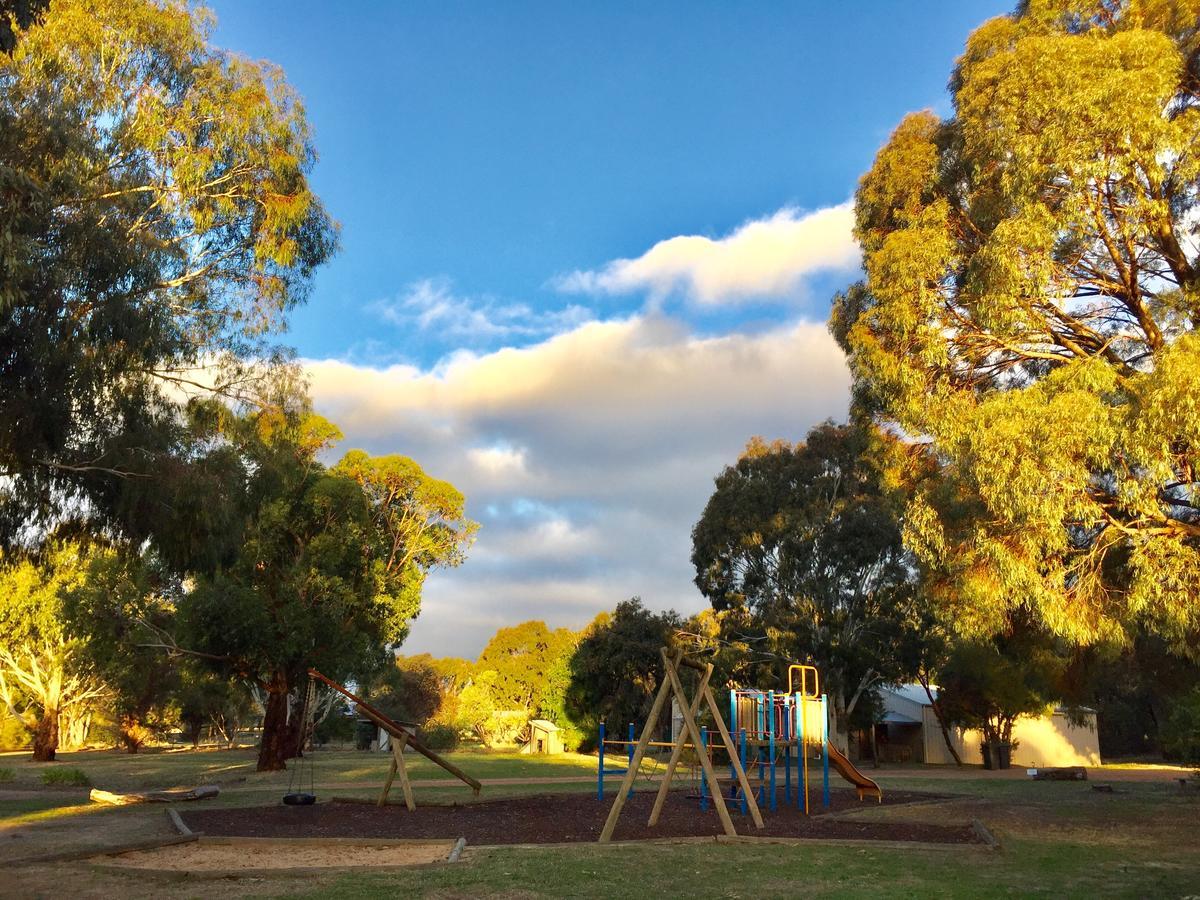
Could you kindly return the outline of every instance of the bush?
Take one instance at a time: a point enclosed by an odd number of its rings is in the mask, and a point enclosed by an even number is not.
[[[0,750],[7,751],[27,749],[31,743],[31,736],[27,727],[18,717],[6,715],[0,718]]]
[[[16,779],[16,775],[13,769],[6,767],[0,767],[0,784],[13,783]]]
[[[460,739],[458,730],[448,725],[440,724],[431,726],[421,731],[420,738],[425,745],[434,750],[453,750],[458,746]]]
[[[1163,747],[1168,755],[1185,763],[1200,763],[1200,686],[1180,697],[1168,715],[1162,730]]]
[[[72,786],[87,787],[91,785],[90,780],[82,770],[76,768],[62,767],[55,767],[42,771],[42,777],[43,783],[48,786]]]
[[[342,743],[348,743],[354,740],[355,734],[355,716],[344,713],[340,707],[326,717],[321,723],[316,726],[314,737],[315,742],[322,745],[335,742]]]

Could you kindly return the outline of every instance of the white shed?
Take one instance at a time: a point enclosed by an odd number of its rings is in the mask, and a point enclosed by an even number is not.
[[[1083,710],[1084,722],[1080,725],[1072,724],[1064,710],[1056,709],[1052,714],[1034,717],[1021,717],[1014,723],[1012,765],[1022,767],[1097,766],[1101,764],[1095,710]],[[883,689],[887,752],[898,758],[937,764],[952,764],[953,760],[925,690],[919,683]],[[952,727],[950,731],[951,739],[965,764],[982,764],[981,733]]]

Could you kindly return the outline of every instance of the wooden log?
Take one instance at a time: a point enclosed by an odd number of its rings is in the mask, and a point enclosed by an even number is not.
[[[401,737],[392,741],[392,749],[394,760],[400,779],[406,807],[410,812],[415,810],[415,803],[403,756],[404,748],[408,737]]]
[[[676,668],[672,665],[665,647],[660,652],[666,666],[666,672],[673,689],[681,699],[681,710],[686,728],[694,745],[699,747],[701,743],[699,731],[682,687]],[[713,800],[726,835],[737,835],[736,830],[729,815],[722,793],[718,790],[713,792]],[[710,783],[715,785],[718,781],[707,753],[701,753],[699,757],[701,766]],[[714,706],[714,712],[719,716]]]
[[[221,790],[215,785],[203,785],[195,788],[123,793],[117,793],[93,788],[89,795],[90,800],[115,805],[127,805],[152,802],[160,802],[165,803],[202,800],[218,796]]]
[[[673,743],[670,757],[648,821],[649,827],[657,824],[668,792],[671,786],[674,773],[686,744],[686,730],[681,730],[679,736]],[[712,673],[712,666],[708,664],[701,678],[701,683],[691,702],[693,717],[698,711],[703,698],[703,691],[707,686]],[[695,752],[700,753],[706,752],[704,748],[697,747]],[[719,785],[714,787],[716,791],[720,790]]]
[[[1087,780],[1087,773],[1086,768],[1078,766],[1058,767],[1031,769],[1029,771],[1033,780],[1065,780],[1069,781],[1080,780]]]
[[[740,755],[726,726],[720,710],[713,695],[710,687],[706,686],[704,691],[706,699],[713,714],[716,725],[732,762],[736,777],[746,799],[749,811],[756,827],[760,829],[765,827],[757,802],[756,797],[740,759]]]
[[[390,762],[388,774],[380,795],[376,804],[379,808],[385,806],[394,780],[398,771],[398,766],[394,757]]]

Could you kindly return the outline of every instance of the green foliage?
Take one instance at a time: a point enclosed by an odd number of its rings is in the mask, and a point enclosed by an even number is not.
[[[541,715],[552,691],[562,692],[562,661],[575,647],[575,635],[568,629],[549,630],[544,622],[534,620],[511,627],[499,629],[483,650],[476,664],[476,671],[492,671],[496,673],[492,697],[496,709],[525,711],[530,718]],[[557,672],[560,681],[552,684],[551,677]]]
[[[1200,688],[1200,663],[1172,651],[1167,642],[1157,636],[1141,634],[1125,646],[1103,645],[1075,653],[1068,674],[1068,690],[1063,698],[1095,709],[1101,758],[1164,753],[1162,730],[1172,711],[1192,691]]]
[[[644,723],[661,682],[663,665],[659,650],[665,646],[672,646],[681,623],[675,612],[654,613],[646,609],[638,597],[618,604],[611,618],[594,623],[580,642],[570,662],[571,681],[566,693],[565,705],[573,725],[584,733],[582,746],[588,750],[594,747],[599,723],[604,720],[610,729],[623,729],[631,721]]]
[[[965,642],[956,645],[939,673],[940,685],[938,701],[946,721],[982,732],[985,742],[1010,741],[1014,722],[1019,716],[1041,714],[1058,698],[1063,667],[1062,657],[1058,650],[1045,636],[1025,627],[1017,627],[1010,636],[987,641]]]
[[[16,775],[13,769],[6,767],[0,767],[0,784],[5,784],[14,782],[16,779]]]
[[[200,741],[204,727],[208,726],[227,743],[232,743],[243,724],[252,721],[255,713],[253,701],[245,684],[212,671],[195,660],[186,660],[181,666],[177,660],[179,679],[173,695],[176,715],[188,739],[195,745]]]
[[[108,690],[105,707],[117,725],[120,743],[133,753],[174,721],[171,701],[179,686],[179,665],[160,650],[146,645],[160,642],[159,634],[170,626],[180,587],[155,559],[128,553],[109,552],[91,557],[82,582],[65,593],[62,610],[71,633],[80,638],[80,652]]]
[[[243,482],[229,488],[240,491],[250,512],[236,559],[210,574],[200,573],[178,608],[180,643],[220,667],[225,675],[253,680],[269,694],[260,765],[278,768],[300,738],[298,732],[280,737],[280,729],[287,727],[286,698],[313,667],[334,680],[367,683],[388,665],[387,646],[400,643],[418,610],[424,575],[432,566],[457,564],[474,525],[462,517],[462,498],[447,485],[427,478],[411,461],[374,460],[359,452],[349,454],[340,466],[328,470],[316,458],[341,438],[335,427],[309,410],[306,398],[294,386],[282,385],[280,401],[266,410],[222,421],[220,434],[242,458]],[[407,710],[408,714],[427,717],[437,710],[435,705]]]
[[[84,585],[91,565],[112,555],[110,550],[64,541],[47,545],[39,557],[0,555],[0,697],[11,715],[19,719],[33,735],[34,757],[42,761],[52,760],[59,744],[60,719],[81,713],[107,691],[83,651],[83,643],[69,628],[64,611],[64,599]]]
[[[91,782],[88,776],[81,770],[77,768],[61,766],[56,766],[43,771],[41,775],[43,784],[49,786],[90,787]]]
[[[1163,749],[1173,758],[1188,764],[1200,764],[1200,687],[1195,687],[1192,691],[1176,700],[1169,713],[1163,728]]]
[[[434,724],[420,731],[420,737],[427,746],[434,750],[443,751],[453,750],[457,748],[460,742],[460,733],[458,729],[452,726],[440,724]]]
[[[845,720],[879,683],[900,681],[907,673],[901,647],[914,599],[912,563],[902,544],[897,512],[882,486],[880,472],[869,460],[893,439],[856,426],[826,424],[812,429],[803,444],[752,440],[741,458],[717,477],[715,490],[693,532],[693,556],[697,586],[712,604],[717,616],[691,623],[699,645],[717,647],[716,664],[735,682],[760,688],[786,688],[786,667],[795,661],[816,664],[844,731]]]
[[[324,720],[318,723],[314,731],[314,738],[317,744],[326,744],[334,742],[347,743],[353,740],[355,736],[355,717],[348,714],[347,709],[344,705],[335,708]]]
[[[938,598],[966,634],[1000,633],[1012,611],[1029,607],[1050,630],[1080,644],[1123,639],[1141,625],[1194,654],[1200,639],[1200,372],[1200,260],[1193,240],[1200,174],[1200,101],[1195,0],[1117,4],[1032,0],[972,33],[953,77],[954,116],[944,121],[925,111],[904,119],[859,184],[855,231],[864,253],[865,282],[836,298],[830,328],[849,354],[860,409],[927,441],[898,463],[897,473],[914,491],[905,518],[906,539],[932,573]]]
[[[122,529],[138,543],[159,526],[216,530],[214,523],[183,521],[190,504],[163,518],[177,481],[194,482],[181,436],[177,388],[190,391],[211,378],[220,394],[244,396],[257,361],[275,358],[267,337],[283,328],[286,313],[305,297],[313,271],[334,249],[335,229],[305,178],[315,159],[303,107],[278,70],[210,46],[211,19],[205,11],[176,0],[64,0],[51,4],[40,18],[20,15],[0,54],[0,276],[0,471],[0,543],[10,544],[29,523],[54,524],[64,507]]]
[[[364,699],[393,719],[402,722],[423,726],[439,712],[443,697],[441,676],[434,668],[423,660],[397,657],[394,664],[380,672],[365,688]]]
[[[26,749],[30,746],[31,734],[29,729],[21,718],[13,715],[6,709],[0,712],[0,752]]]

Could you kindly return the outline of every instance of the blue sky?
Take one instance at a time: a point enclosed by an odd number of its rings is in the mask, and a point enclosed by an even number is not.
[[[306,102],[320,157],[312,182],[342,227],[342,253],[318,275],[311,302],[293,316],[289,340],[311,364],[315,402],[345,429],[349,443],[377,452],[404,452],[463,488],[483,529],[464,567],[432,577],[408,649],[474,656],[495,627],[533,616],[576,627],[633,593],[655,606],[693,611],[703,603],[690,582],[689,533],[716,476],[753,434],[798,439],[819,419],[845,415],[845,367],[823,330],[831,292],[856,277],[846,202],[874,153],[906,112],[926,107],[949,112],[945,82],[969,32],[1012,2],[540,4],[344,3],[215,0],[218,45],[279,64]]]

